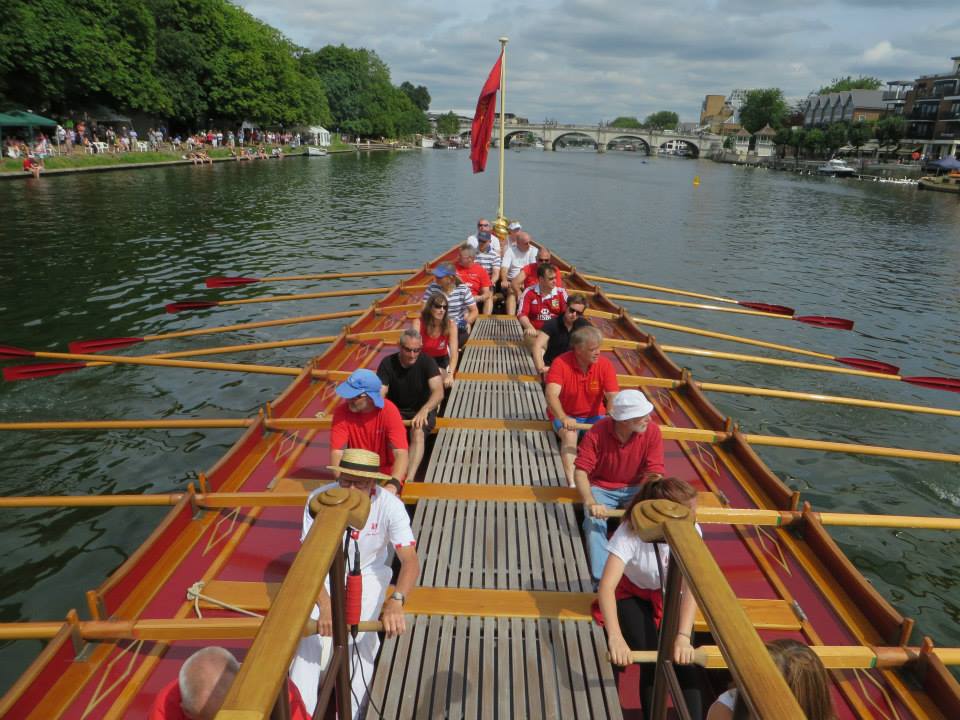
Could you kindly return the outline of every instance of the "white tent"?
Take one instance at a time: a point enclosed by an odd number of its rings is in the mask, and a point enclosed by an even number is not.
[[[313,143],[322,147],[328,147],[331,143],[331,136],[329,131],[321,126],[312,126],[308,128],[308,134],[313,142]]]

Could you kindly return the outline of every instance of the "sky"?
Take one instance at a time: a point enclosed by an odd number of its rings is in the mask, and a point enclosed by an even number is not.
[[[549,119],[564,123],[609,121],[620,115],[643,117],[659,110],[675,110],[682,120],[696,121],[705,94],[728,95],[733,88],[780,87],[787,98],[800,98],[843,75],[869,75],[888,81],[948,72],[951,56],[960,55],[960,2],[953,0],[666,0],[533,0],[507,3],[500,0],[362,0],[356,5],[328,0],[234,0],[248,11],[279,30],[296,43],[314,50],[330,43],[372,49],[389,65],[394,85],[406,81],[429,88],[432,111],[458,110],[472,114],[479,91],[499,52],[498,36],[507,36],[507,111],[537,122]]]

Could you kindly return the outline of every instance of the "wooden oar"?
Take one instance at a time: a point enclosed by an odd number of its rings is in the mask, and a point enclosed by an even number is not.
[[[787,306],[762,302],[741,301],[731,298],[683,290],[674,288],[594,275],[580,275],[585,279],[596,282],[600,282],[690,297],[729,304],[733,304],[767,313],[791,316],[795,315],[795,310]]]
[[[826,512],[808,512],[747,509],[699,506],[696,515],[697,522],[708,524],[732,524],[777,527],[784,527],[801,523],[805,517],[811,516],[825,526],[912,529],[950,531],[960,530],[960,518]],[[169,493],[41,496],[12,496],[0,497],[0,509],[28,509],[82,507],[163,507],[176,505],[188,493]],[[208,509],[246,507],[302,507],[309,493],[305,490],[293,492],[264,491],[260,492],[222,492],[197,493],[192,496],[197,507]],[[624,513],[622,509],[609,509],[609,517],[622,517]],[[568,498],[557,498],[558,503]]]
[[[208,334],[226,333],[245,330],[314,322],[336,319],[358,317],[366,313],[369,309],[361,309],[320,314],[299,316],[264,321],[260,321],[150,335],[139,337],[120,337],[71,342],[68,347],[71,353],[94,353],[125,348],[140,343],[192,337]],[[375,309],[380,312],[405,312],[419,309],[421,304],[404,304],[406,305],[384,306]]]
[[[888,410],[947,416],[960,417],[960,410],[909,404],[880,401],[844,396],[825,395],[813,393],[788,391],[774,388],[767,388],[696,381],[689,379],[689,384],[703,391],[776,398]],[[618,383],[621,389],[633,387],[662,387],[675,389],[684,387],[687,381],[629,375],[617,375]]]
[[[193,618],[85,621],[63,622],[42,621],[36,622],[0,623],[0,641],[31,639],[52,639],[63,629],[64,625],[75,627],[83,640],[92,641],[147,640],[152,641],[253,639],[264,620],[260,617],[216,617],[212,618]],[[357,625],[360,632],[382,632],[382,623],[378,621],[362,621]],[[305,637],[316,633],[316,620],[306,620],[302,633]]]
[[[206,279],[206,287],[211,288],[220,288],[235,287],[255,283],[325,280],[364,277],[376,277],[402,275],[412,275],[420,270],[416,269],[404,269],[377,271],[316,274],[285,276],[270,276],[261,278],[247,277],[233,277],[213,276]]]
[[[819,364],[763,357],[745,354],[730,353],[691,347],[657,344],[659,348],[665,352],[711,358],[808,370],[838,374],[852,375],[894,381],[899,381],[930,388],[956,392],[960,392],[960,379],[947,377],[927,376],[908,376],[848,368],[833,367]],[[609,349],[620,347],[641,350],[651,347],[650,343],[616,339],[603,339],[602,348]]]
[[[244,299],[211,301],[207,300],[189,300],[171,303],[165,306],[167,313],[174,313],[189,310],[204,309],[219,306],[228,306],[290,301],[383,294],[393,291],[394,287],[377,287],[375,288],[363,288],[348,290],[283,295],[265,296]],[[413,291],[426,289],[427,285],[407,287]]]
[[[686,302],[612,293],[608,293],[605,297],[615,300],[690,308],[772,318],[783,320],[792,320],[821,327],[849,330],[854,327],[853,321],[843,318],[827,316],[801,316],[763,311]]]
[[[891,668],[900,667],[919,658],[924,651],[921,647],[829,646],[810,646],[811,650],[820,658],[826,668],[835,670],[846,669]],[[727,668],[726,662],[717,646],[701,646],[694,650],[694,663],[704,668],[713,669]],[[933,647],[928,651],[937,657],[946,665],[960,665],[960,648],[941,648]],[[649,651],[634,651],[630,653],[632,663],[655,663],[657,659],[657,650]]]
[[[888,374],[899,374],[899,368],[891,364],[877,360],[849,357],[841,357],[793,346],[752,339],[730,334],[726,334],[695,327],[659,321],[638,317],[631,317],[633,321],[642,325],[661,328],[734,342],[783,351],[806,356],[836,361],[859,369]]]

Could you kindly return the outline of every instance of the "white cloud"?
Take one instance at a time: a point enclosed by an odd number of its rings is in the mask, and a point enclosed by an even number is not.
[[[874,63],[881,64],[889,62],[897,52],[891,43],[884,39],[866,50],[863,54],[863,60],[868,63]]]

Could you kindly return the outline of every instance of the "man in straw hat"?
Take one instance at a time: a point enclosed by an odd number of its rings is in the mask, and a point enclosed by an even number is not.
[[[588,558],[594,583],[600,580],[607,557],[607,519],[610,509],[625,506],[645,481],[662,475],[664,471],[663,441],[659,426],[652,419],[653,406],[641,391],[630,389],[617,392],[610,405],[609,416],[595,423],[585,436],[580,444],[575,462],[575,483],[584,505],[584,517],[583,528],[587,541]]]
[[[382,382],[376,373],[367,369],[358,369],[336,387],[336,393],[346,401],[336,408],[333,414],[330,437],[331,464],[336,479],[340,473],[339,466],[345,448],[361,448],[375,452],[379,457],[379,470],[388,476],[387,490],[396,494],[402,490],[408,464],[408,444],[407,433],[399,410],[394,403],[384,398],[382,392]]]
[[[329,467],[339,472],[338,482],[316,489],[308,498],[303,517],[301,543],[314,523],[309,511],[310,500],[316,495],[337,486],[371,494],[370,512],[364,526],[361,530],[348,529],[349,543],[348,561],[352,567],[356,540],[363,587],[360,620],[382,619],[384,631],[388,637],[402,634],[406,630],[403,606],[419,575],[420,567],[409,517],[401,500],[380,486],[392,477],[380,471],[380,460],[376,453],[364,449],[348,448],[342,452],[339,465]],[[299,690],[311,715],[316,707],[318,686],[329,662],[332,651],[332,621],[329,587],[326,582],[310,617],[317,620],[318,634],[302,639],[290,668],[290,676]],[[349,646],[353,717],[362,716],[373,681],[374,662],[380,645],[379,636],[374,632],[358,633]],[[400,561],[400,569],[392,595],[384,601],[392,573],[388,560],[391,545]]]

